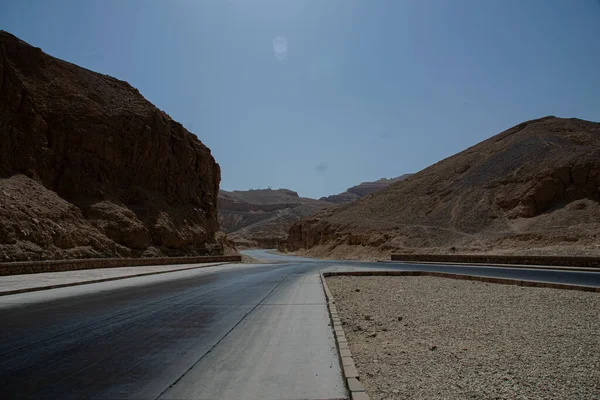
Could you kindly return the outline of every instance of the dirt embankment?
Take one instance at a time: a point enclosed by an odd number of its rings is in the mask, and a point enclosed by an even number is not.
[[[203,255],[222,251],[214,236],[219,229],[217,218],[217,196],[220,180],[220,170],[209,149],[194,135],[149,102],[134,88],[125,82],[52,57],[6,32],[0,31],[0,250],[2,261],[73,258]]]
[[[292,225],[288,241],[280,248],[308,255],[341,258],[387,258],[392,252],[480,254],[600,255],[600,205],[599,200],[600,178],[600,123],[552,117],[547,117],[518,125],[447,159],[441,161],[379,192],[352,203],[325,210]]]

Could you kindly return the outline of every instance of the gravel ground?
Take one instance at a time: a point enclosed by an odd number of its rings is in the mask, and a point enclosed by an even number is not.
[[[600,294],[541,288],[533,288],[431,277],[328,277],[327,282],[332,293],[362,381],[372,399],[600,399]]]

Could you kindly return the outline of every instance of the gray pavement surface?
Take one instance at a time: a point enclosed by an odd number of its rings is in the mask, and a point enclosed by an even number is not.
[[[0,387],[2,399],[331,399],[347,398],[342,378],[319,277],[319,270],[352,270],[375,269],[426,270],[596,286],[600,286],[600,273],[488,267],[417,265],[313,260],[272,254],[262,249],[245,252],[252,258],[278,264],[234,264],[0,297]]]

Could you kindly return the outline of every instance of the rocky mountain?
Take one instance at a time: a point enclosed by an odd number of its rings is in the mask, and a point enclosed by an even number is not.
[[[260,190],[236,191],[229,192],[221,190],[218,197],[219,213],[219,219],[222,230],[227,233],[229,238],[239,246],[271,248],[277,247],[279,243],[287,238],[289,227],[296,221],[332,204],[317,200],[301,197],[294,191],[286,189],[264,189]]]
[[[331,195],[326,197],[322,197],[318,200],[339,204],[355,201],[370,194],[375,193],[394,183],[401,181],[409,177],[412,174],[405,174],[395,178],[384,178],[371,182],[364,182],[358,185],[352,187],[343,192],[336,195]]]
[[[220,170],[209,149],[181,125],[150,103],[134,88],[127,83],[52,57],[6,32],[0,30],[0,259],[7,260],[202,254],[219,251],[214,235],[219,229],[217,218],[217,196],[220,180]]]
[[[600,123],[552,117],[546,117],[520,124],[453,156],[439,162],[379,192],[354,202],[320,212],[292,225],[288,241],[281,247],[314,255],[351,258],[386,257],[392,252],[478,253],[600,255]]]

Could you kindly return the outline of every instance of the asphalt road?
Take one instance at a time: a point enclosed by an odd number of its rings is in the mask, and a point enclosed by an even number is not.
[[[219,266],[123,280],[0,297],[0,399],[338,399],[347,397],[343,383],[318,272],[322,270],[388,269],[439,271],[596,286],[600,286],[600,273],[527,269],[321,261],[272,255],[264,251],[248,251],[248,255],[259,260],[279,263]]]

